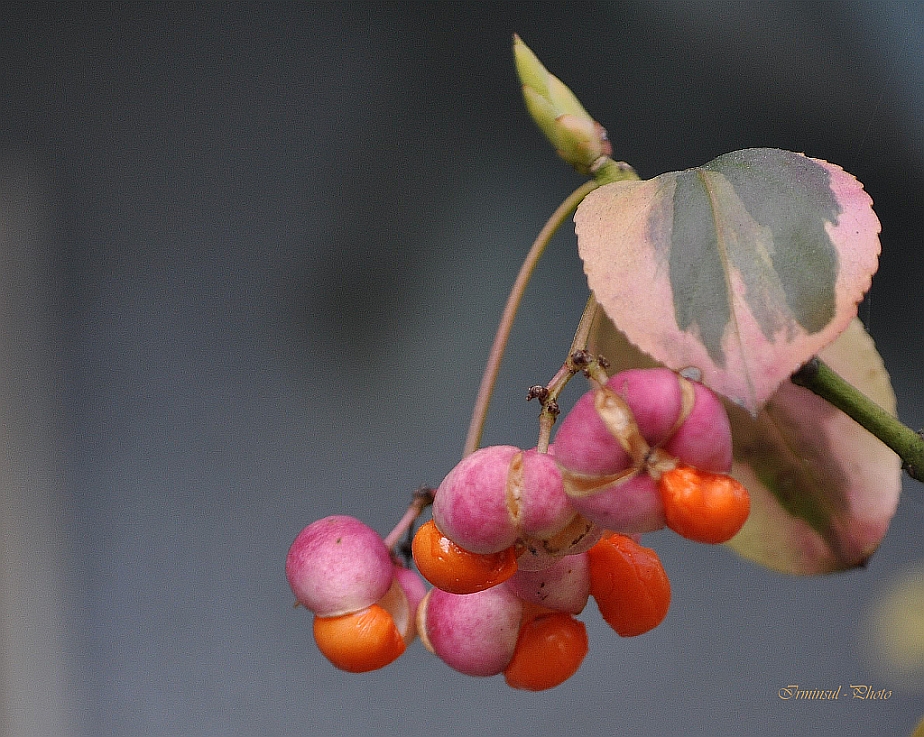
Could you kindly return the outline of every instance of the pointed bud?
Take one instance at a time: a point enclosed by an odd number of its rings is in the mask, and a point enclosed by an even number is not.
[[[524,99],[529,113],[563,159],[584,175],[590,173],[599,160],[610,156],[612,149],[604,128],[591,117],[568,87],[548,71],[519,37],[515,35],[513,48],[516,67],[523,89]]]

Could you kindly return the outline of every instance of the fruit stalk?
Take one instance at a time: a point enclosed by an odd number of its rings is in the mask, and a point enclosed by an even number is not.
[[[590,333],[598,312],[598,306],[595,295],[591,292],[580,320],[568,353],[568,357],[561,368],[545,387],[532,387],[527,399],[538,398],[542,406],[539,421],[540,428],[537,449],[540,453],[547,453],[550,442],[552,429],[559,413],[557,398],[565,386],[578,373],[582,371],[602,384],[607,380],[602,360],[592,358],[586,351]]]
[[[428,487],[422,487],[414,492],[412,501],[402,517],[384,540],[386,547],[392,552],[401,539],[406,535],[414,523],[427,507],[433,503],[435,491]]]

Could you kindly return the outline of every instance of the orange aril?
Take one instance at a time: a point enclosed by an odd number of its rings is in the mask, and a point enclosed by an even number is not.
[[[314,617],[313,631],[316,644],[323,655],[336,667],[347,672],[358,673],[379,669],[391,663],[405,651],[406,645],[394,622],[390,612],[375,604],[356,612],[335,617]]]
[[[526,617],[521,627],[513,657],[504,671],[505,680],[509,686],[522,690],[539,691],[556,687],[576,673],[588,651],[588,640],[584,624],[566,612],[551,612],[547,611],[536,616]]]
[[[510,578],[517,570],[515,551],[513,547],[491,554],[478,554],[465,550],[441,533],[432,519],[419,528],[413,540],[412,547],[413,557],[419,573],[433,585],[449,593],[460,594],[475,593],[492,587]]]
[[[684,537],[698,542],[715,544],[729,541],[741,528],[747,519],[750,509],[749,495],[745,487],[732,477],[725,474],[704,471],[686,466],[680,466],[662,474],[659,484],[668,527]]]
[[[620,635],[626,637],[640,635],[658,626],[664,619],[669,608],[671,595],[668,577],[655,551],[639,544],[629,537],[611,532],[588,551],[590,574],[590,593],[596,601],[603,619]]]

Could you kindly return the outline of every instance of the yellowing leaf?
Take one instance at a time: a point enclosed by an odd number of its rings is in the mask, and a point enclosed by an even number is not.
[[[785,378],[842,332],[851,321],[878,265],[880,227],[868,196],[854,178],[835,165],[778,149],[749,149],[724,155],[704,166],[643,181],[615,182],[590,192],[574,214],[579,248],[590,286],[607,315],[632,342],[660,362],[674,369],[696,366],[702,373],[703,383],[755,414]]]

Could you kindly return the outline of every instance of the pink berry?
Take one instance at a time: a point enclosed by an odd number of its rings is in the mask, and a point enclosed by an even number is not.
[[[517,529],[507,507],[506,490],[511,460],[520,450],[512,446],[489,446],[470,454],[457,464],[444,479],[437,490],[432,509],[432,515],[438,529],[460,547],[473,553],[490,554],[509,548],[517,540]]]
[[[599,415],[595,406],[596,390],[591,390],[581,397],[562,422],[555,439],[555,457],[561,467],[569,471],[590,476],[603,476],[618,473],[630,467],[632,459]],[[615,393],[627,403],[643,437],[650,446],[656,446],[666,441],[681,411],[682,399],[677,375],[667,369],[633,369],[614,375],[607,383],[607,388]]]
[[[680,427],[663,446],[664,450],[685,465],[706,471],[726,473],[732,469],[732,444],[730,423],[724,407],[716,395],[702,384],[692,383],[695,394],[695,404],[691,412]]]
[[[507,506],[519,534],[543,538],[554,536],[571,521],[575,513],[565,492],[560,471],[552,453],[541,453],[533,449],[519,452],[511,459],[507,490]]]
[[[517,641],[524,603],[506,586],[500,585],[476,593],[462,595],[448,593],[436,588],[430,590],[418,610],[417,629],[425,646],[453,669],[470,676],[492,676],[503,672],[513,656]]]
[[[343,515],[335,515],[318,520],[304,528],[295,539],[289,550],[286,561],[286,576],[297,602],[321,617],[334,617],[358,611],[376,603],[389,590],[394,576],[393,565],[389,552],[380,536],[368,526],[355,518]]]
[[[586,552],[576,555],[562,556],[546,569],[535,571],[518,570],[505,584],[515,592],[524,601],[550,609],[576,614],[582,611],[588,600],[590,589],[589,560]]]
[[[432,514],[435,524],[443,534],[461,548],[476,554],[489,555],[509,548],[520,538],[526,536],[545,538],[554,536],[571,521],[575,513],[565,492],[560,471],[553,457],[533,450],[522,451],[512,446],[491,446],[476,451],[457,464],[444,479],[436,493]]]

